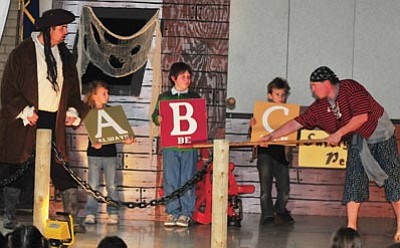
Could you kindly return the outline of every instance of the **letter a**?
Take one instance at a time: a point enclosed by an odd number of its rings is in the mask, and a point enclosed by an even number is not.
[[[95,136],[97,138],[101,138],[102,136],[102,129],[108,127],[112,127],[117,132],[121,135],[129,132],[123,129],[116,123],[114,119],[111,118],[105,110],[101,109],[102,110],[98,110],[97,127],[97,132]],[[104,123],[103,121],[104,118]]]
[[[197,129],[197,124],[196,120],[191,117],[193,114],[193,106],[190,104],[186,102],[178,102],[174,103],[170,103],[169,105],[171,108],[173,112],[173,129],[171,133],[171,135],[190,135],[194,133]],[[181,121],[187,121],[189,125],[189,126],[188,130],[184,131],[185,130],[181,130],[181,124],[180,126]],[[186,110],[186,115],[182,116],[181,116],[179,111],[180,107],[180,106],[185,107],[187,111]]]

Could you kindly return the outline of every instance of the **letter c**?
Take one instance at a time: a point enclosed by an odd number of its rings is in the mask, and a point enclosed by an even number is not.
[[[289,109],[283,106],[273,106],[269,108],[264,112],[262,119],[262,123],[265,129],[270,133],[274,131],[275,130],[271,128],[268,122],[269,117],[273,111],[282,110],[285,116],[288,116],[289,114]]]

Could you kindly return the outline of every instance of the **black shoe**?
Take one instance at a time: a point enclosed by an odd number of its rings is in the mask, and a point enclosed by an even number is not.
[[[288,210],[285,210],[285,211],[281,213],[277,212],[276,213],[277,216],[281,219],[284,224],[293,224],[295,222],[290,213]]]
[[[270,225],[274,223],[275,218],[273,217],[269,217],[265,218],[262,222],[262,225]]]

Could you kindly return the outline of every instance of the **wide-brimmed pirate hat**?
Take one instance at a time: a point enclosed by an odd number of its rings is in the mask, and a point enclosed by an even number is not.
[[[43,12],[43,13],[41,17],[36,20],[35,24],[35,28],[38,30],[42,30],[49,27],[57,26],[70,23],[75,20],[75,15],[70,12],[66,10],[62,9],[53,9]]]

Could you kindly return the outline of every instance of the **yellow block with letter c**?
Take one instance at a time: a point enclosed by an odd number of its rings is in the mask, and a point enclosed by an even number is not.
[[[268,134],[272,132],[288,121],[298,116],[300,111],[300,105],[292,104],[281,104],[261,101],[257,101],[254,105],[253,117],[256,121],[252,128],[251,141],[257,141],[263,136]],[[278,140],[297,140],[297,132],[282,137]]]

